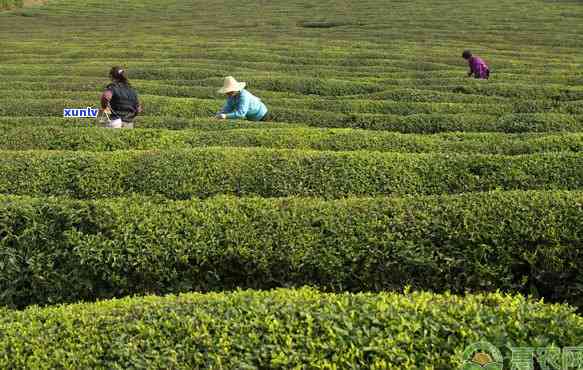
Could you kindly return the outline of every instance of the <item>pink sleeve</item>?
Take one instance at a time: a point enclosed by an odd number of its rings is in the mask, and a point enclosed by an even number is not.
[[[111,90],[106,90],[102,95],[100,101],[101,99],[101,105],[102,109],[105,109],[107,106],[112,97],[112,93]]]

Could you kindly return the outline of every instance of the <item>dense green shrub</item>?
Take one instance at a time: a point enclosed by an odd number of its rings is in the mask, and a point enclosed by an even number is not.
[[[418,88],[397,86],[397,87],[387,89],[377,93],[365,94],[354,97],[356,98],[374,100],[391,100],[407,102],[425,102],[474,103],[490,104],[501,103],[509,103],[505,98],[498,97],[464,94],[459,94],[441,91],[430,90]]]
[[[565,103],[560,109],[561,109],[561,111],[567,114],[579,115],[583,115],[583,100],[577,100],[579,101],[574,101]]]
[[[314,127],[345,127],[393,131],[407,133],[431,133],[456,131],[477,132],[505,132],[509,133],[532,132],[544,132],[567,131],[578,132],[583,131],[583,126],[573,115],[548,113],[532,114],[511,114],[497,115],[475,114],[414,114],[405,116],[399,115],[389,115],[356,113],[348,114],[311,110],[273,109],[272,114],[276,121],[302,122]]]
[[[461,192],[489,189],[581,189],[581,154],[540,155],[512,158],[457,155],[457,151],[513,154],[552,150],[581,151],[578,132],[583,132],[582,22],[575,16],[582,11],[573,1],[489,1],[395,1],[369,0],[326,2],[275,0],[255,2],[229,1],[54,1],[31,10],[0,12],[0,90],[0,141],[10,148],[41,147],[99,150],[131,148],[170,150],[166,153],[0,153],[0,184],[6,192],[94,197],[135,193],[161,194],[174,198],[220,194],[259,195],[303,194],[329,196]],[[581,305],[581,196],[552,196],[549,201],[527,194],[482,198],[463,196],[464,202],[419,199],[324,202],[320,200],[269,201],[231,200],[165,203],[164,198],[82,202],[6,199],[0,205],[13,208],[0,214],[0,272],[0,299],[18,306],[140,293],[220,289],[239,285],[261,287],[312,284],[331,290],[400,289],[406,284],[430,289],[513,290]],[[87,328],[87,337],[74,336],[82,323],[50,316],[8,329],[16,339],[0,349],[0,368],[67,367],[71,368],[114,367],[148,367],[144,362],[155,357],[159,367],[177,367],[178,360],[193,368],[286,367],[316,358],[335,363],[337,368],[370,368],[379,346],[357,341],[351,346],[335,340],[305,343],[299,334],[277,348],[265,340],[294,319],[258,318],[264,325],[256,336],[229,341],[236,331],[248,333],[251,325],[203,327],[165,310],[158,316],[181,323],[178,327],[158,321],[153,332],[147,311],[134,307],[120,321],[139,316],[141,322],[103,337]],[[485,311],[464,311],[474,322],[451,316],[446,330],[436,329],[431,310],[415,321],[397,311],[382,329],[401,328],[381,338],[388,362],[377,367],[452,369],[459,365],[447,361],[473,327],[487,328],[474,338],[508,342],[575,345],[581,325],[552,310],[534,326],[520,326],[520,318],[533,313],[532,305],[520,308],[497,328]],[[137,120],[135,131],[104,131],[63,128],[88,123],[61,118],[63,108],[95,106],[112,64],[123,64],[145,103],[145,114]],[[275,123],[218,122],[208,118],[222,103],[216,92],[226,74],[236,76],[269,105]],[[212,145],[417,151],[452,153],[426,156],[367,153],[316,153],[190,148]],[[372,339],[380,330],[373,314],[353,308],[337,325],[359,339],[361,326]],[[468,66],[458,55],[465,46],[486,59],[494,71],[489,82],[464,77]],[[371,129],[420,134],[460,131],[465,133],[426,137],[380,132],[329,131],[319,130],[257,132],[232,128],[274,129],[295,126]],[[297,28],[301,20],[342,20],[351,24],[325,29]],[[248,318],[243,303],[231,302],[218,320]],[[112,16],[124,27],[122,39],[103,34]],[[70,354],[64,348],[94,349],[99,355]],[[142,128],[198,129],[200,133],[146,130]],[[11,131],[18,125],[48,126],[37,131]],[[0,308],[0,322],[13,324],[12,313]],[[91,326],[109,329],[115,313]],[[14,367],[1,361],[18,357],[30,362]],[[560,135],[490,135],[566,131]],[[551,336],[568,324],[569,338]],[[326,310],[317,320],[330,323]],[[152,332],[148,345],[139,340]],[[175,342],[198,335],[193,342]],[[1,343],[6,328],[0,324]],[[317,329],[336,331],[324,324]]]
[[[406,294],[326,294],[308,289],[294,290],[280,289],[269,292],[244,291],[216,294],[186,294],[177,296],[136,298],[40,309],[32,308],[22,312],[6,311],[0,318],[0,368],[122,368],[135,367],[187,369],[200,368],[287,368],[456,369],[461,366],[464,351],[471,343],[487,341],[499,348],[508,367],[511,356],[510,347],[565,347],[578,345],[583,338],[583,319],[564,306],[546,304],[499,294],[456,296],[414,292]]]
[[[217,87],[199,86],[193,83],[186,86],[170,84],[168,82],[156,81],[139,81],[133,83],[139,93],[145,95],[154,95],[170,97],[188,97],[202,99],[216,99],[221,96],[216,93]],[[269,99],[269,100],[281,98],[300,98],[301,95],[289,92],[279,92],[256,89],[253,89],[253,93],[259,96],[263,99]]]
[[[447,93],[425,92],[418,90],[404,90],[386,91],[379,95],[357,95],[341,99],[322,96],[307,96],[300,93],[252,89],[255,93],[265,100],[271,109],[315,110],[346,113],[368,113],[405,115],[439,113],[453,114],[474,113],[496,115],[512,113],[555,113],[578,114],[583,112],[581,101],[537,100],[528,100],[518,99],[495,101],[486,99],[482,96],[473,95],[468,97]],[[74,91],[64,90],[63,83],[26,83],[20,82],[12,84],[0,84],[10,88],[20,98],[16,102],[12,99],[1,102],[4,107],[2,114],[24,114],[31,115],[38,114],[41,108],[53,105],[69,105],[78,107],[96,104],[103,82],[91,85],[86,82],[82,84],[85,90],[80,90],[80,86],[68,86]],[[175,115],[205,115],[216,111],[222,102],[214,87],[196,86],[176,86],[161,82],[139,81],[134,84],[147,104],[149,114],[156,114],[167,109],[176,109]],[[29,113],[16,103],[23,99],[30,100],[30,104],[40,106]],[[46,114],[54,114],[51,109]],[[383,100],[378,99],[382,95]]]
[[[583,132],[583,115],[552,114],[548,113],[528,114],[508,114],[499,116],[475,114],[416,114],[407,116],[353,113],[349,114],[309,110],[274,109],[272,114],[276,122],[261,123],[238,120],[219,121],[207,116],[195,117],[188,114],[184,117],[178,117],[170,110],[166,110],[166,114],[146,115],[138,117],[135,123],[135,128],[202,129],[226,129],[242,127],[261,128],[273,128],[307,126],[320,127],[359,128],[392,131],[406,133],[432,133],[457,131],[474,132],[502,132],[513,133],[536,132]],[[82,119],[62,118],[62,111],[53,117],[43,116],[41,108],[35,115],[18,117],[0,116],[0,125],[95,126],[93,119]],[[72,106],[84,106],[77,103]],[[213,110],[209,107],[204,109]]]
[[[23,0],[0,0],[0,10],[9,9],[15,7],[22,7],[23,5]]]
[[[152,66],[143,66],[145,67],[132,68],[131,73],[134,78],[146,80],[156,80],[169,81],[178,79],[187,80],[191,80],[189,81],[224,76],[229,74],[229,70],[223,67],[223,68],[216,66],[213,68],[208,67],[204,69],[200,67],[196,68],[166,66],[163,68],[152,68]]]
[[[577,102],[569,102],[562,106],[552,106],[548,109],[537,106],[531,107],[527,103],[501,104],[478,104],[403,102],[370,100],[347,100],[338,102],[326,99],[297,99],[273,98],[267,103],[274,120],[280,122],[298,122],[318,127],[347,127],[417,133],[430,133],[446,131],[470,131],[527,132],[570,131],[583,131],[583,126],[573,114],[583,114],[583,106]],[[210,118],[219,110],[223,102],[216,99],[183,98],[142,95],[141,99],[145,107],[144,116],[153,118],[164,117],[197,120]],[[94,93],[83,93],[77,100],[52,98],[42,99],[25,98],[0,100],[0,116],[46,116],[63,117],[63,108],[75,108],[96,107],[98,93],[93,101],[86,97]],[[65,125],[70,119],[63,118]],[[546,113],[531,113],[541,111]]]
[[[278,78],[262,79],[256,78],[250,81],[251,86],[256,86],[257,88],[274,91],[286,91],[297,92],[309,95],[335,96],[350,95],[375,92],[382,90],[382,86],[372,83],[347,81],[329,78],[325,79],[315,78],[300,78],[288,77],[286,78]],[[221,80],[212,81],[215,85],[220,86]]]
[[[36,303],[42,304],[138,294],[239,288],[265,288],[310,285],[336,291],[400,290],[404,285],[438,291],[468,292],[501,290],[535,294],[550,301],[566,301],[582,307],[583,235],[581,225],[583,214],[583,192],[497,192],[455,196],[351,199],[332,201],[309,199],[241,199],[221,197],[205,201],[167,201],[143,198],[76,201],[53,198],[32,199],[7,196],[0,196],[0,292],[0,304],[20,307]]]
[[[452,114],[474,113],[500,115],[500,114],[513,113],[513,108],[512,104],[507,104],[498,103],[494,104],[474,103],[469,103],[415,102],[410,102],[383,100],[357,99],[322,99],[304,98],[302,99],[270,99],[269,104],[277,109],[303,109],[345,113],[345,114],[356,113],[366,113],[387,114],[404,115],[437,113]]]
[[[317,196],[327,198],[338,198],[349,196],[424,194],[446,194],[499,189],[510,190],[571,190],[583,188],[583,153],[553,153],[516,156],[388,153],[370,152],[344,152],[227,148],[204,148],[185,150],[111,152],[9,151],[0,152],[0,193],[24,195],[59,195],[83,199],[119,196],[134,193],[150,195],[159,194],[172,199],[204,198],[220,194],[272,197],[289,196]]]
[[[273,124],[252,124],[256,128],[224,129],[232,126],[219,123],[214,126],[217,130],[185,130],[175,131],[148,129],[138,130],[107,130],[96,128],[62,127],[49,126],[31,127],[8,126],[3,129],[3,134],[0,138],[0,150],[28,150],[32,149],[104,151],[138,149],[177,149],[215,146],[230,147],[254,147],[329,150],[345,151],[350,150],[367,150],[420,153],[424,152],[500,154],[510,155],[565,151],[583,152],[583,134],[577,133],[538,134],[470,133],[450,133],[430,135],[403,134],[399,133],[367,130],[303,128],[274,128]],[[200,123],[198,128],[209,128]]]
[[[496,84],[481,84],[450,86],[443,86],[442,89],[456,93],[466,93],[484,95],[494,95],[520,99],[547,99],[564,101],[583,100],[583,89],[576,87],[567,87],[560,85],[531,85],[516,83],[498,83]]]
[[[305,124],[295,123],[271,122],[267,124],[264,122],[256,122],[241,120],[218,120],[214,118],[202,117],[204,118],[179,118],[172,116],[165,116],[139,116],[134,122],[134,127],[139,129],[144,128],[153,128],[175,130],[191,129],[216,131],[223,130],[229,130],[239,128],[259,128],[266,130],[277,128],[284,128],[305,127]],[[8,129],[13,129],[16,127],[26,127],[31,129],[35,127],[48,127],[55,129],[67,127],[70,128],[95,128],[100,127],[94,118],[70,118],[38,116],[22,117],[14,117],[0,116],[0,127]]]

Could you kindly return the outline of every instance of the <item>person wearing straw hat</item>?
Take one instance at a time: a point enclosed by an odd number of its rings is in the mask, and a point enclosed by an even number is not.
[[[223,87],[217,91],[218,93],[227,95],[227,100],[222,109],[217,113],[216,117],[220,119],[245,119],[253,121],[267,121],[269,118],[268,110],[264,103],[258,98],[245,89],[246,83],[244,82],[239,82],[231,76],[229,76],[224,79]]]

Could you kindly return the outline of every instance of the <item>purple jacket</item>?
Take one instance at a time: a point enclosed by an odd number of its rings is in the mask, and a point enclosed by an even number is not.
[[[489,72],[490,74],[489,68],[487,65],[481,58],[473,56],[468,61],[470,69],[470,76],[473,74],[475,78],[480,79],[488,79],[489,77]]]

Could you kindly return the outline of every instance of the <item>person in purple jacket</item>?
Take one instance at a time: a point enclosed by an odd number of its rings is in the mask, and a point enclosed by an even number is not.
[[[470,68],[468,75],[468,77],[474,76],[477,79],[488,79],[490,74],[489,68],[485,62],[480,58],[472,55],[471,51],[465,50],[462,55],[463,58],[467,60]]]

